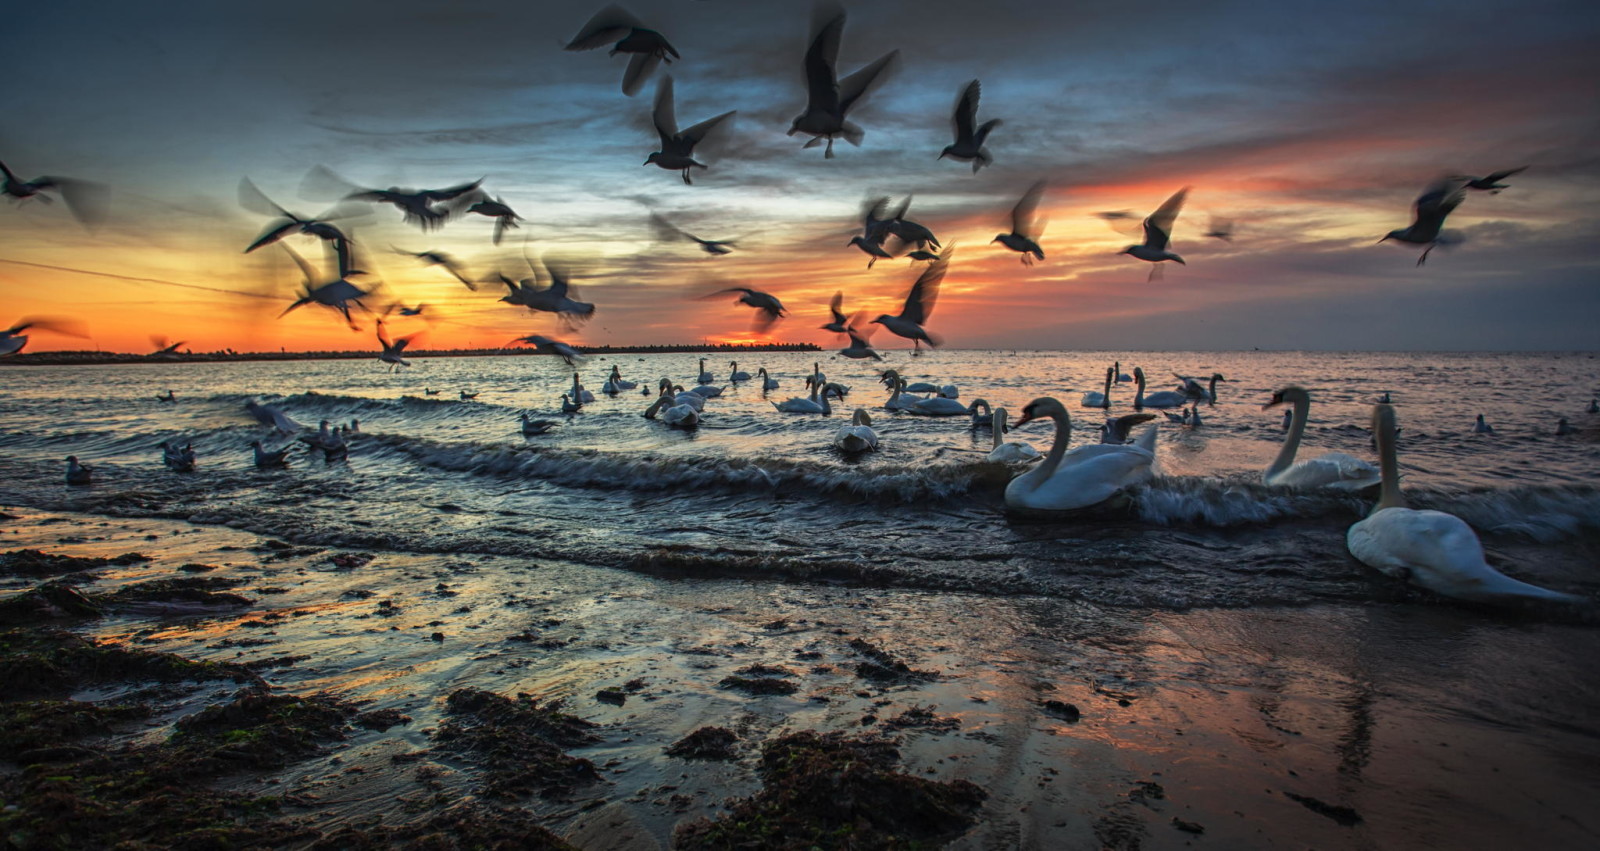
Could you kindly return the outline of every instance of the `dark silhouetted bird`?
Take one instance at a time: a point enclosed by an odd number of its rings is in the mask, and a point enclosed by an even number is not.
[[[18,202],[33,199],[46,204],[53,203],[54,199],[45,192],[59,192],[69,211],[81,224],[91,228],[104,220],[105,206],[108,190],[102,184],[57,176],[40,176],[28,182],[19,178],[1,161],[0,174],[4,176],[0,186],[0,192]]]
[[[803,60],[808,96],[806,111],[793,120],[788,135],[802,133],[813,137],[803,147],[811,148],[826,140],[825,158],[832,158],[834,137],[842,138],[854,145],[859,145],[865,132],[845,118],[883,75],[898,54],[898,50],[888,53],[840,81],[836,76],[836,65],[846,16],[842,9],[830,4],[820,4],[817,8],[813,37]]]
[[[1144,243],[1130,246],[1120,252],[1153,263],[1169,260],[1185,265],[1183,258],[1170,250],[1170,238],[1173,226],[1186,198],[1188,187],[1183,187],[1143,221]],[[1150,279],[1157,278],[1159,266],[1152,269]]]
[[[981,91],[979,81],[974,79],[965,86],[958,97],[952,116],[954,143],[944,148],[939,158],[949,157],[964,162],[971,161],[974,175],[982,167],[992,164],[992,158],[984,145],[989,133],[1003,122],[998,119],[993,119],[980,125],[976,125],[976,115]]]
[[[1000,242],[1004,247],[1020,253],[1023,265],[1032,265],[1034,259],[1043,260],[1045,256],[1037,241],[1042,234],[1043,222],[1036,214],[1046,183],[1041,181],[1032,185],[1013,208],[1011,215],[1012,229],[1010,233],[999,234],[990,242]]]
[[[580,32],[564,47],[568,51],[589,50],[612,44],[608,55],[613,56],[620,52],[632,54],[622,81],[622,91],[629,96],[636,94],[644,81],[662,60],[668,63],[680,56],[662,34],[646,27],[635,17],[619,6],[608,5],[593,16]]]
[[[652,116],[654,126],[660,137],[661,150],[650,154],[643,165],[654,164],[666,170],[679,170],[684,184],[692,184],[690,169],[696,167],[704,169],[708,167],[693,158],[694,149],[713,128],[734,115],[736,111],[726,112],[679,131],[675,116],[673,78],[665,75],[658,85]]]
[[[1437,246],[1456,244],[1462,240],[1459,234],[1442,230],[1445,219],[1461,203],[1465,195],[1465,185],[1460,178],[1443,178],[1428,186],[1414,203],[1414,221],[1409,227],[1392,231],[1380,239],[1379,243],[1392,239],[1402,242],[1427,246],[1415,265],[1423,265],[1429,253]]]
[[[914,340],[914,352],[920,351],[920,342],[925,341],[932,346],[938,346],[942,341],[925,329],[937,299],[940,285],[946,273],[954,248],[953,244],[943,251],[938,258],[927,266],[908,292],[901,312],[896,316],[881,315],[871,321],[882,325],[895,335]]]

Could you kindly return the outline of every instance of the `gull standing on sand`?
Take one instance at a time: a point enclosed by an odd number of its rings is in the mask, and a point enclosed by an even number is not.
[[[813,137],[802,147],[811,148],[826,140],[825,158],[833,158],[834,137],[842,138],[858,147],[864,136],[864,130],[845,119],[848,113],[880,78],[899,53],[893,50],[840,81],[835,75],[845,16],[841,7],[825,2],[816,8],[812,40],[803,60],[808,99],[805,111],[793,120],[787,135],[802,133]]]
[[[992,165],[992,158],[984,144],[989,133],[1003,122],[999,119],[993,119],[980,125],[976,125],[976,116],[981,90],[979,81],[975,78],[965,86],[959,96],[953,111],[952,124],[955,142],[943,149],[938,159],[949,157],[963,162],[971,161],[974,175],[982,166]]]
[[[1464,199],[1465,185],[1460,178],[1446,178],[1429,185],[1414,203],[1414,219],[1412,224],[1405,228],[1392,231],[1380,239],[1379,243],[1392,239],[1402,242],[1427,246],[1417,262],[1417,266],[1423,265],[1429,253],[1437,246],[1458,244],[1463,239],[1458,232],[1442,230],[1445,219]]]
[[[1037,208],[1046,184],[1041,181],[1035,183],[1025,192],[1011,212],[1012,232],[999,234],[990,242],[1000,242],[1004,247],[1020,253],[1022,265],[1032,265],[1035,259],[1043,260],[1045,255],[1038,243],[1044,223],[1037,215]]]
[[[654,164],[663,169],[680,171],[683,182],[691,186],[690,170],[694,167],[706,169],[706,165],[693,159],[694,149],[712,129],[734,115],[737,111],[728,111],[679,131],[675,116],[673,78],[668,74],[658,83],[652,116],[654,126],[660,138],[661,150],[650,154],[643,165]]]
[[[1174,194],[1143,222],[1144,243],[1130,246],[1119,253],[1127,254],[1139,259],[1158,264],[1162,261],[1170,260],[1186,266],[1184,259],[1170,250],[1170,239],[1174,223],[1184,203],[1189,187],[1184,187]],[[1156,280],[1161,266],[1153,266],[1148,280]]]
[[[939,289],[955,247],[952,242],[922,273],[908,292],[901,312],[894,316],[884,314],[870,321],[882,325],[895,335],[914,340],[914,354],[920,354],[920,342],[925,341],[931,346],[939,346],[940,340],[925,329],[937,299]]]
[[[661,33],[645,27],[638,19],[618,5],[607,6],[593,16],[576,36],[563,47],[570,51],[582,51],[613,45],[607,56],[613,56],[620,52],[632,54],[622,81],[622,92],[629,96],[635,95],[645,80],[663,59],[669,64],[680,55]]]

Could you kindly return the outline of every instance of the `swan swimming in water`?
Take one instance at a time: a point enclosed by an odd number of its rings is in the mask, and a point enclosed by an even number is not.
[[[1116,377],[1116,383],[1132,383],[1133,379],[1130,375],[1122,373],[1120,369],[1120,362],[1115,362],[1113,367]]]
[[[664,387],[660,395],[644,413],[644,417],[654,420],[658,417],[670,427],[689,429],[697,427],[700,420],[700,411],[688,403],[679,403],[673,395],[671,387]]]
[[[834,436],[833,445],[842,451],[851,453],[877,449],[878,437],[871,427],[871,419],[867,410],[858,408],[853,414],[851,424],[841,427]]]
[[[697,385],[709,385],[715,380],[715,376],[706,368],[706,358],[700,358],[700,368],[697,380]]]
[[[1153,476],[1157,427],[1150,428],[1132,445],[1090,444],[1067,452],[1071,431],[1070,415],[1060,402],[1050,397],[1040,397],[1028,403],[1017,426],[1045,416],[1056,421],[1056,435],[1050,451],[1041,465],[1011,480],[1004,493],[1007,507],[1040,510],[1069,510],[1089,507],[1106,501],[1125,488],[1145,481]]]
[[[991,416],[991,425],[993,437],[992,449],[985,459],[991,462],[1006,463],[1030,463],[1043,457],[1039,451],[1030,444],[1022,441],[1004,441],[1004,435],[1008,430],[1008,412],[1002,407],[994,410]]]
[[[779,382],[775,379],[771,377],[765,367],[761,367],[757,373],[762,379],[762,387],[763,393],[779,388]]]
[[[1399,475],[1395,439],[1395,415],[1392,406],[1379,404],[1374,407],[1373,430],[1378,445],[1382,482],[1380,499],[1366,518],[1352,525],[1347,532],[1347,549],[1357,560],[1387,575],[1400,578],[1447,597],[1478,603],[1506,603],[1524,600],[1576,603],[1585,602],[1584,598],[1539,587],[1507,577],[1488,564],[1476,534],[1468,524],[1452,514],[1431,510],[1418,510],[1407,507],[1399,486]]]
[[[1109,392],[1115,378],[1115,368],[1107,368],[1103,392],[1088,392],[1083,395],[1081,402],[1081,407],[1100,408],[1110,408]]]
[[[1184,394],[1176,391],[1159,391],[1146,395],[1145,391],[1146,381],[1142,368],[1136,367],[1134,371],[1134,375],[1137,391],[1134,403],[1134,408],[1172,408],[1185,406],[1190,399]]]
[[[738,369],[738,365],[736,361],[730,362],[731,371],[729,379],[730,383],[734,383],[751,380],[752,377],[750,373]]]
[[[980,398],[972,401],[967,408],[971,418],[972,428],[976,429],[980,428],[991,427],[993,422],[992,410],[990,404],[984,399]]]
[[[1380,484],[1380,471],[1371,464],[1344,453],[1327,453],[1316,458],[1295,463],[1295,458],[1309,419],[1310,394],[1296,385],[1278,390],[1261,409],[1265,410],[1284,404],[1290,404],[1291,420],[1284,443],[1278,455],[1262,476],[1264,483],[1270,486],[1311,488],[1328,487],[1346,490],[1359,490]]]
[[[918,400],[905,409],[909,413],[924,416],[956,416],[970,413],[969,407],[957,400],[941,396],[937,396],[929,398]]]

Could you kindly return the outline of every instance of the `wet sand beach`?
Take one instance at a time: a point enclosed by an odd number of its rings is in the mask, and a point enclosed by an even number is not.
[[[1595,658],[1600,636],[1577,615],[1496,614],[1418,598],[1371,575],[1372,602],[1295,607],[1170,610],[1109,607],[1045,596],[1008,597],[834,584],[664,577],[556,561],[303,546],[223,527],[9,508],[0,524],[9,671],[28,673],[24,640],[61,629],[106,646],[234,667],[196,683],[166,674],[155,688],[148,663],[39,691],[10,676],[4,708],[13,722],[58,699],[124,709],[29,738],[8,724],[0,822],[17,848],[90,847],[122,840],[193,848],[228,841],[274,847],[490,847],[535,823],[578,848],[717,847],[758,836],[756,847],[888,846],[911,839],[959,848],[1586,847],[1597,840],[1589,803],[1600,789]],[[69,779],[140,748],[192,746],[218,717],[238,748],[257,737],[240,706],[272,697],[318,708],[320,725],[273,738],[275,760],[225,755],[205,785],[256,803],[209,829],[151,820],[145,833],[109,818],[67,843],[42,816],[115,807],[95,799],[138,784],[128,769],[76,788]],[[27,603],[22,592],[49,583],[72,585],[100,612]],[[143,555],[82,570],[16,554],[28,549],[77,558]],[[791,771],[806,753],[827,781]],[[840,823],[806,822],[805,796],[815,807]],[[856,786],[841,765],[875,766]],[[225,681],[229,671],[248,671],[259,683]],[[769,824],[753,814],[781,812],[791,821]],[[883,813],[924,812],[914,825]]]

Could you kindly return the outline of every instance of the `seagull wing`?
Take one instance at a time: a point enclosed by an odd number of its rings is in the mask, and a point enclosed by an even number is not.
[[[428,201],[448,201],[459,197],[479,188],[482,182],[482,178],[475,181],[439,190],[424,190],[416,194]]]
[[[1415,221],[1413,227],[1420,231],[1436,231],[1442,227],[1445,219],[1465,198],[1465,182],[1457,178],[1444,178],[1428,186],[1414,203]]]
[[[250,211],[264,215],[285,217],[292,220],[297,218],[286,210],[269,199],[249,178],[241,178],[238,190],[238,200],[241,206]]]
[[[838,84],[839,109],[841,113],[847,112],[880,81],[886,79],[885,73],[896,59],[900,51],[894,50],[842,80]]]
[[[1165,250],[1169,243],[1173,225],[1185,201],[1188,187],[1184,187],[1172,196],[1156,211],[1144,220],[1145,245],[1156,250]]]
[[[658,83],[652,113],[652,121],[656,130],[660,137],[660,142],[663,152],[670,150],[678,134],[675,114],[673,77],[665,75]]]
[[[960,94],[954,108],[952,120],[956,142],[973,138],[976,126],[976,112],[980,96],[980,85],[978,80],[974,79],[967,84]]]
[[[812,40],[804,58],[804,67],[808,93],[808,108],[834,112],[839,111],[840,93],[835,71],[845,17],[843,10],[834,7],[834,14],[814,28]]]
[[[1493,183],[1526,170],[1527,166],[1492,173],[1481,179],[1483,183]]]
[[[1035,183],[1025,192],[1012,211],[1012,233],[1032,239],[1036,239],[1038,235],[1036,225],[1036,213],[1045,185],[1044,180]]]
[[[726,112],[691,126],[678,134],[678,141],[687,143],[686,147],[691,149],[703,140],[707,133],[719,124],[735,115],[737,110]]]
[[[909,291],[900,318],[923,326],[930,316],[936,302],[940,285],[945,274],[954,248],[953,243],[927,266]]]
[[[315,272],[307,261],[291,248],[287,245],[280,245],[291,258],[299,268],[304,278],[305,283],[308,288],[314,286]]]
[[[842,291],[837,291],[830,302],[830,310],[832,314],[834,323],[844,325],[846,318],[842,311]]]
[[[565,50],[590,50],[621,41],[632,29],[643,28],[643,23],[619,6],[614,4],[607,6],[595,14],[575,37],[564,46]]]
[[[265,231],[245,249],[243,253],[250,253],[259,248],[274,243],[293,230],[301,224],[298,220],[291,219]]]
[[[622,83],[622,90],[625,95],[632,96],[636,94],[641,87],[644,81],[654,70],[660,62],[661,58],[659,54],[653,53],[633,53],[625,71]]]

